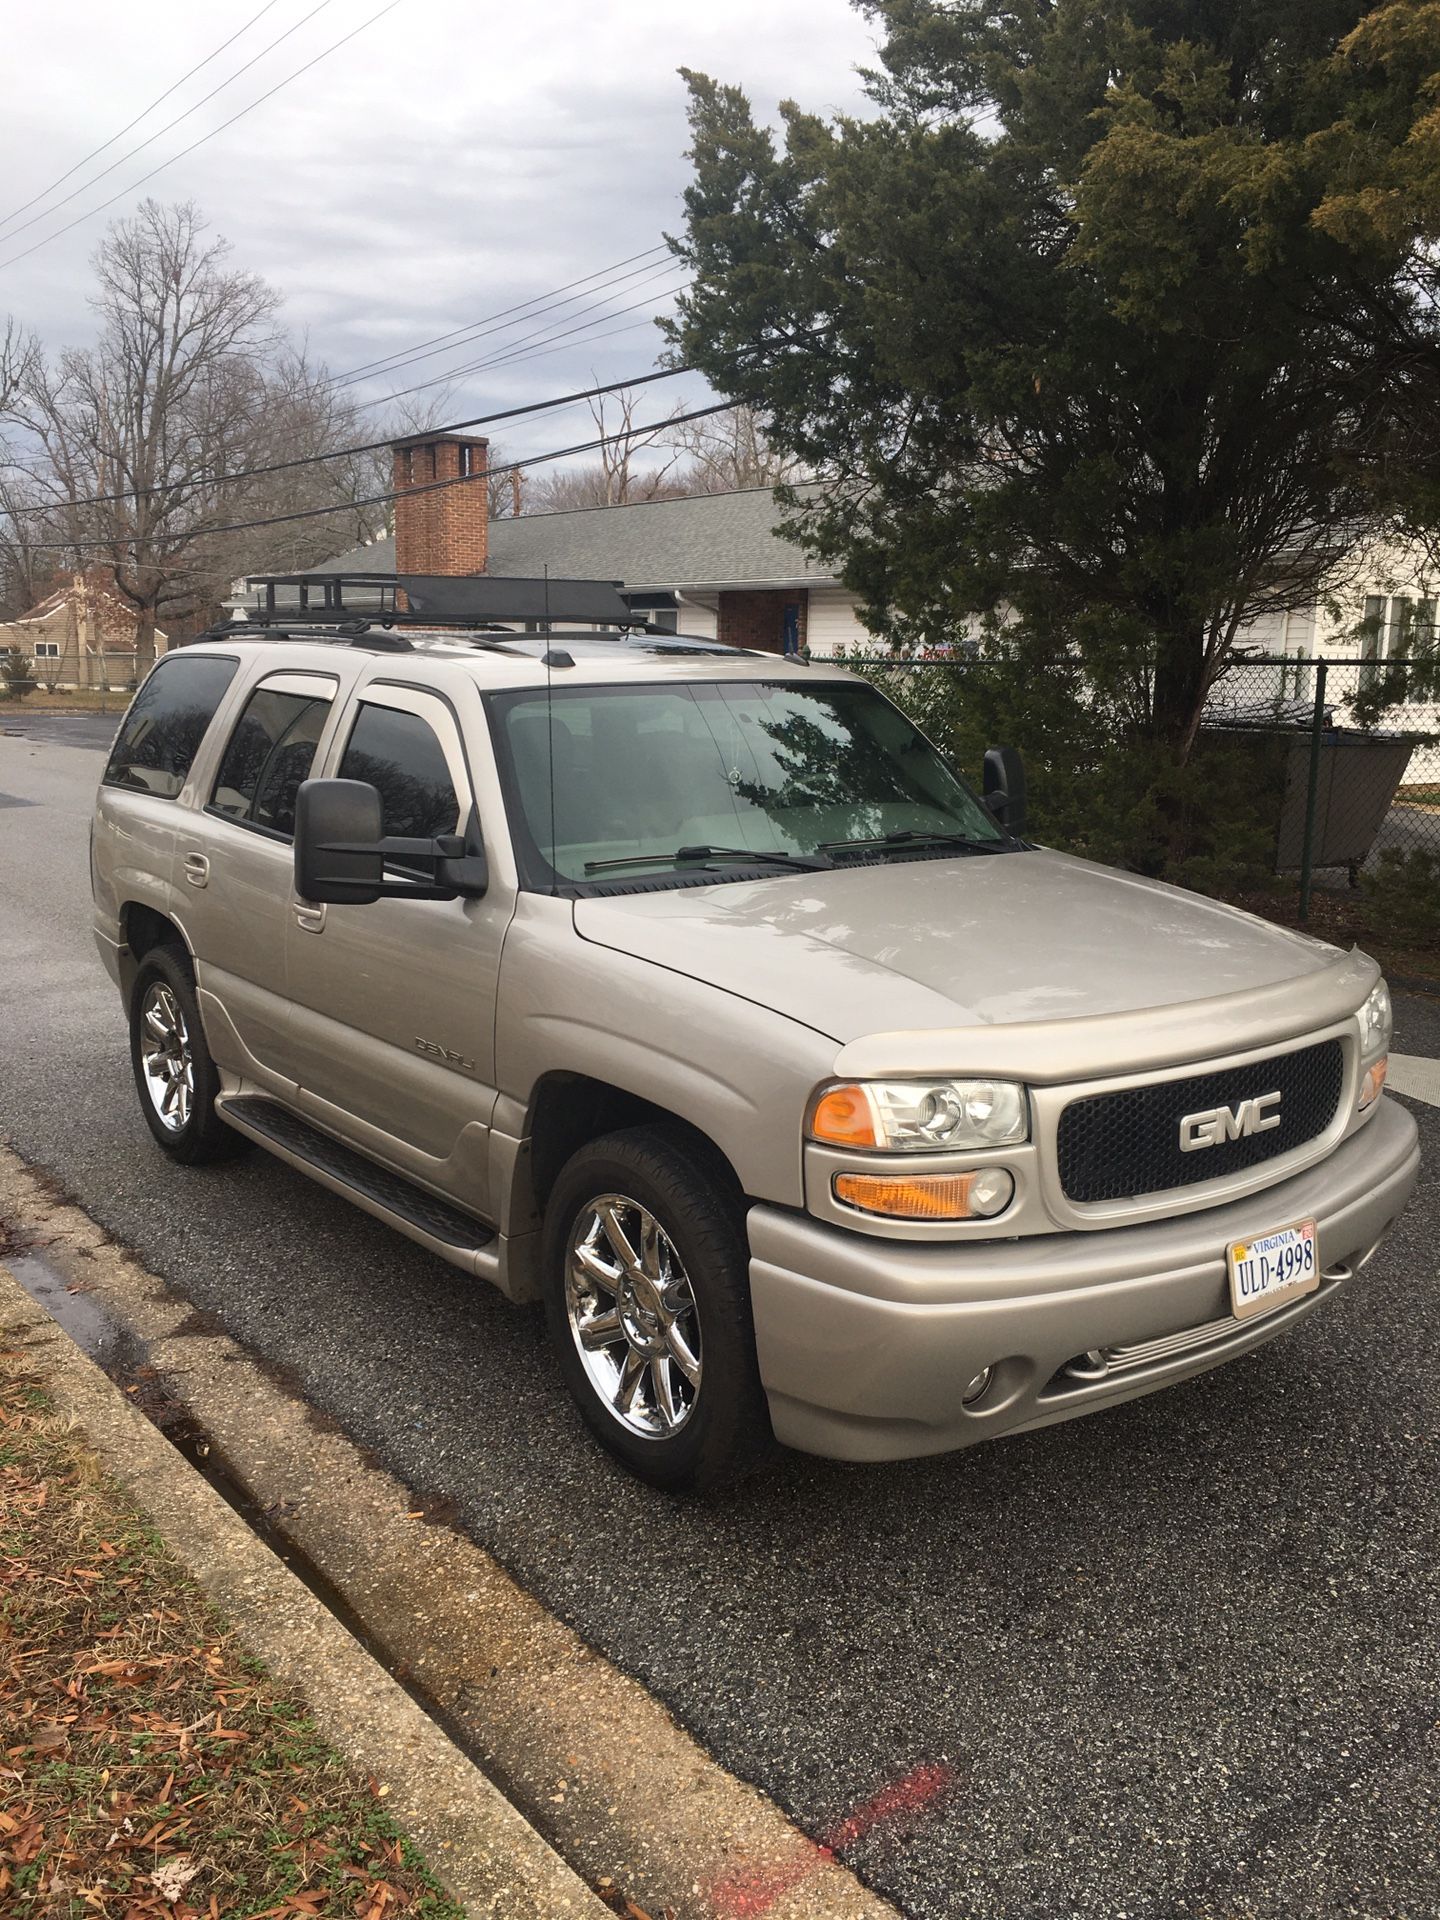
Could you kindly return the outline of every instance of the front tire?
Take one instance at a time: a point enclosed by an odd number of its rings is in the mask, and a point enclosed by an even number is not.
[[[756,1361],[748,1288],[748,1253],[740,1209],[702,1159],[660,1128],[644,1127],[610,1134],[580,1149],[561,1171],[547,1207],[543,1258],[546,1314],[563,1377],[593,1435],[619,1460],[648,1484],[673,1492],[703,1491],[733,1482],[757,1465],[774,1443]]]
[[[213,1105],[220,1091],[219,1076],[205,1038],[188,955],[178,948],[160,947],[146,955],[138,970],[131,998],[130,1035],[132,1066],[143,1115],[155,1140],[171,1157],[188,1166],[223,1160],[243,1151],[247,1142],[221,1120]]]

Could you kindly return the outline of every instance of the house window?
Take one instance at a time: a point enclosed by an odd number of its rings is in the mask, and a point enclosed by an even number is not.
[[[1376,682],[1382,663],[1419,657],[1430,666],[1431,672],[1421,668],[1408,673],[1404,702],[1413,705],[1427,704],[1434,697],[1429,688],[1436,656],[1436,627],[1437,601],[1432,597],[1374,594],[1365,596],[1362,635],[1360,686],[1365,687]]]
[[[37,641],[34,646],[34,658],[38,660],[43,659],[59,659],[61,655],[60,643],[55,641]]]

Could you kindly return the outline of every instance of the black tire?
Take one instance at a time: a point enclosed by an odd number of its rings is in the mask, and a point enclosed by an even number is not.
[[[131,997],[130,1028],[131,1063],[142,1113],[157,1144],[179,1163],[195,1165],[224,1160],[244,1151],[248,1142],[219,1118],[213,1103],[220,1091],[219,1076],[206,1041],[188,956],[182,948],[166,946],[152,949],[140,963]],[[158,1038],[147,1025],[147,1016],[166,1022],[177,1012],[182,1039],[180,1047],[168,1049],[167,1060],[175,1060],[182,1047],[190,1082],[178,1092],[187,1109],[183,1115],[173,1106],[168,1121],[162,1112],[163,1097],[159,1076],[146,1068],[146,1048]]]
[[[630,1471],[653,1486],[675,1493],[710,1490],[734,1482],[761,1462],[774,1446],[756,1359],[748,1285],[748,1257],[742,1209],[701,1153],[659,1128],[643,1127],[612,1133],[580,1149],[562,1169],[546,1208],[543,1253],[545,1310],[562,1375],[590,1430]],[[636,1432],[603,1393],[581,1352],[571,1315],[572,1247],[601,1222],[592,1203],[611,1195],[650,1215],[661,1231],[652,1263],[694,1306],[666,1321],[664,1304],[650,1313],[644,1332],[663,1346],[654,1363],[670,1381],[674,1408],[690,1396],[682,1424],[666,1431]],[[602,1350],[621,1383],[626,1367],[641,1367],[630,1417],[638,1420],[651,1412],[663,1427],[663,1394],[650,1363],[641,1362],[626,1333]],[[693,1387],[671,1356],[676,1333],[683,1344],[698,1332],[698,1383]],[[620,1319],[620,1292],[590,1283],[577,1265],[573,1287],[586,1289],[597,1312],[613,1298]],[[595,1243],[619,1275],[626,1271],[608,1238]],[[622,1216],[633,1229],[642,1219],[638,1212]]]

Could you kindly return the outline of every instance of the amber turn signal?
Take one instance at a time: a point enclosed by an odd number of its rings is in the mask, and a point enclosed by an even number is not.
[[[830,1089],[819,1099],[812,1114],[809,1131],[812,1137],[827,1144],[856,1148],[873,1148],[879,1145],[871,1105],[864,1089],[856,1085],[841,1085]]]
[[[1364,1111],[1376,1101],[1382,1091],[1385,1084],[1388,1067],[1388,1056],[1382,1056],[1367,1069],[1362,1079],[1358,1101],[1358,1111]]]
[[[834,1176],[832,1191],[838,1200],[864,1211],[889,1218],[927,1220],[959,1220],[992,1217],[1008,1207],[1014,1191],[1013,1177],[1003,1169],[993,1168],[963,1173],[895,1176],[877,1174],[845,1173]]]

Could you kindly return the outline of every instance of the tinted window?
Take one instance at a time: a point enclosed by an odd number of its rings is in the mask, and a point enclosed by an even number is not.
[[[249,821],[287,835],[293,834],[295,798],[299,785],[309,776],[315,751],[331,705],[328,697],[262,687],[252,694],[226,747],[211,801],[212,809],[234,819]]]
[[[103,776],[104,783],[173,798],[181,791],[205,733],[238,667],[236,660],[208,657],[164,659],[156,666],[133,702],[120,729]]]
[[[339,770],[339,777],[366,782],[376,787],[381,795],[384,835],[427,838],[457,832],[459,804],[441,742],[430,725],[415,714],[382,706],[362,704]]]

